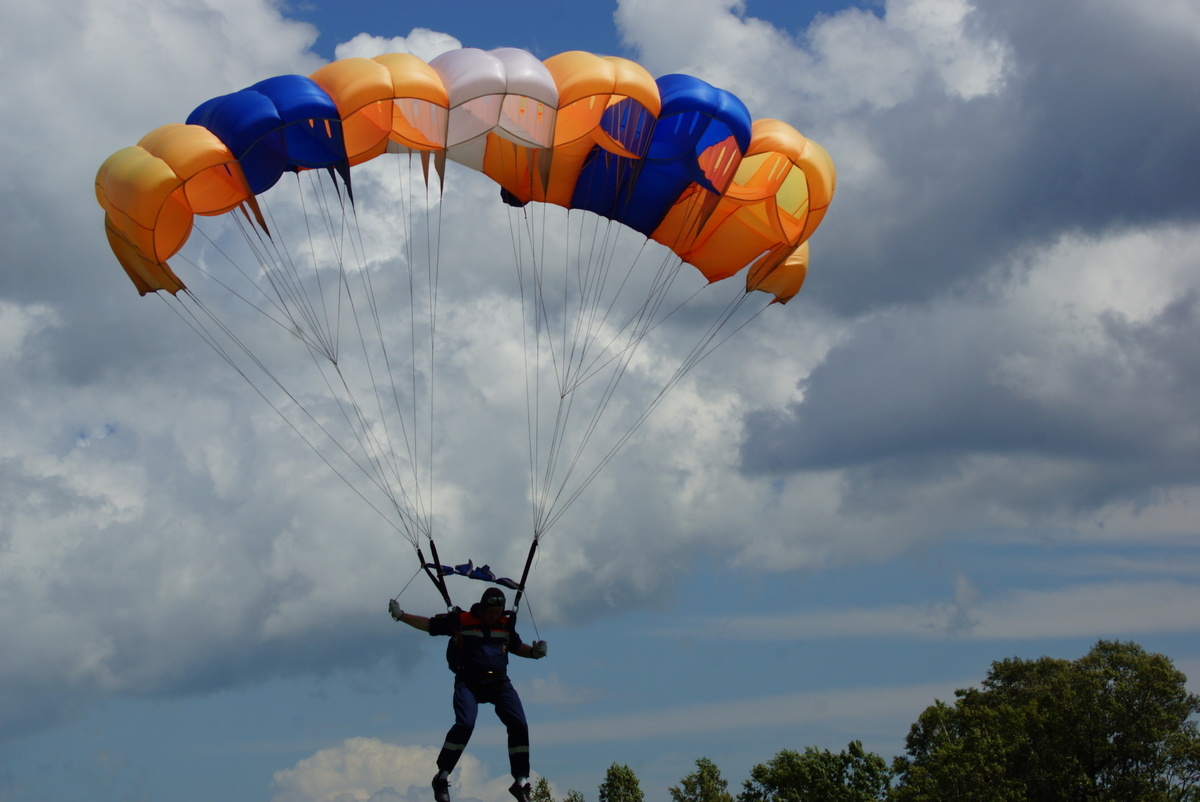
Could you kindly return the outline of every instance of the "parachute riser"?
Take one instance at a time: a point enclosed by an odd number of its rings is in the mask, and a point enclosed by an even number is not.
[[[416,550],[421,565],[425,573],[430,579],[442,597],[446,605],[448,610],[455,608],[447,589],[444,577],[440,572],[436,573],[431,569],[430,564],[425,558],[419,545]],[[430,540],[430,546],[433,559],[433,565],[440,565],[436,547],[432,540]]]
[[[527,580],[534,558],[538,545],[538,540],[536,537],[531,544],[519,583],[512,607],[512,612],[515,619],[524,591]]]

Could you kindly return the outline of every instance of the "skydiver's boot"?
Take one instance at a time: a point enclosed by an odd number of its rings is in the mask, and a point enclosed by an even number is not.
[[[448,778],[439,773],[432,779],[432,786],[435,802],[450,802]]]
[[[508,790],[515,798],[519,802],[530,802],[531,784],[523,778],[517,778]]]

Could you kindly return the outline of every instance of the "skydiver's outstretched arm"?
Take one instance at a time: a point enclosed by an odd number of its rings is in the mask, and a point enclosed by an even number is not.
[[[389,602],[389,612],[394,620],[407,624],[422,631],[429,632],[430,618],[407,613],[401,610],[397,602],[394,599]]]

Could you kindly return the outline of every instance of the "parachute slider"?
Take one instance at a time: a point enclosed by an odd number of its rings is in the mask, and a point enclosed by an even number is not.
[[[466,563],[455,566],[441,565],[434,563],[425,563],[424,568],[438,572],[442,576],[452,576],[456,575],[492,583],[515,590],[520,590],[520,585],[512,579],[507,577],[497,577],[487,564],[476,568],[471,560]]]

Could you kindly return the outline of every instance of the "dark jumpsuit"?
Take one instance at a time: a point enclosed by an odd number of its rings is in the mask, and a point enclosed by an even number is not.
[[[453,701],[455,722],[448,732],[437,760],[438,769],[449,773],[457,763],[473,732],[480,703],[493,705],[498,716],[507,729],[511,773],[516,779],[529,776],[529,732],[521,701],[507,675],[508,653],[521,645],[521,638],[511,628],[511,618],[506,612],[498,627],[490,629],[484,626],[479,605],[474,605],[469,612],[452,612],[430,618],[429,635],[449,635],[452,639],[447,650],[447,659],[456,676]]]

